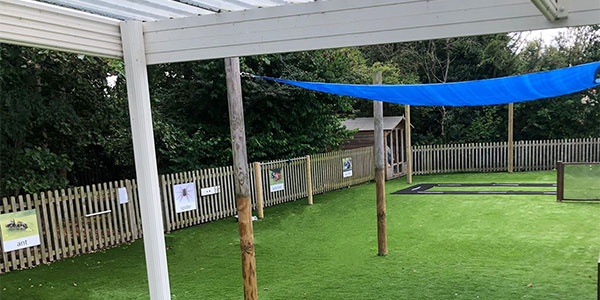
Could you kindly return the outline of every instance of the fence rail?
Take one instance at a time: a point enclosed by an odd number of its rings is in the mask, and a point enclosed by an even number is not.
[[[489,172],[506,171],[508,167],[508,142],[496,142],[494,143],[477,143],[417,146],[413,147],[413,173],[416,175],[461,172]],[[600,161],[600,138],[545,140],[535,141],[516,141],[514,145],[514,171],[522,171],[551,170],[556,166],[556,161],[581,162],[589,162]]]
[[[40,245],[23,249],[7,252],[0,248],[0,273],[29,268],[59,260],[112,247],[131,242],[142,237],[141,218],[136,180],[121,180],[123,181],[103,183],[16,197],[4,198],[0,204],[0,214],[36,209],[38,226],[40,235]],[[159,180],[165,233],[176,230],[232,216],[237,213],[234,191],[233,167],[229,166],[172,174],[161,175]],[[358,149],[314,155],[311,159],[312,185],[314,194],[321,193],[373,180],[372,147]],[[307,197],[307,157],[300,157],[287,160],[274,161],[261,163],[262,192],[265,207],[293,201]],[[175,203],[174,185],[195,182],[198,209],[177,213]],[[284,190],[271,192],[269,188],[269,169],[282,168],[284,176]],[[254,170],[254,165],[249,165],[252,207],[256,209],[257,200]],[[342,158],[352,158],[353,166],[353,175],[345,178],[342,175]],[[118,188],[126,188],[128,202],[121,205],[118,195]],[[201,195],[202,188],[219,186],[220,191],[209,195]]]

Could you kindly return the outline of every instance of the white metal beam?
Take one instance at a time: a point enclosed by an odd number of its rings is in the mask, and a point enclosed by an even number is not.
[[[112,19],[72,10],[48,4],[25,0],[0,0],[0,42],[28,46],[88,54],[114,58],[122,57],[120,29],[118,20]]]
[[[121,23],[121,27],[129,109],[131,122],[133,145],[141,213],[144,245],[150,295],[150,299],[157,299],[166,300],[170,299],[170,289],[163,228],[163,220],[156,157],[148,82],[143,39],[142,25],[140,21],[127,21]]]
[[[377,44],[497,33],[596,24],[600,22],[600,0],[576,0],[571,5],[568,18],[550,22],[545,18],[530,0],[376,0],[369,1],[357,0],[332,0],[280,6],[242,11],[151,22],[144,23],[147,58],[149,64],[285,52]]]

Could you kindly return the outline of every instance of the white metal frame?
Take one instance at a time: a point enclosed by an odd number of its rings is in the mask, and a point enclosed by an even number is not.
[[[151,299],[169,299],[170,295],[156,162],[146,65],[152,64],[251,55],[443,38],[595,24],[600,23],[600,0],[573,0],[567,9],[541,13],[531,1],[539,5],[546,0],[335,0],[290,4],[280,0],[177,0],[176,2],[196,5],[191,11],[198,12],[198,6],[211,14],[141,23],[156,14],[142,16],[124,8],[120,5],[106,8],[95,6],[94,14],[31,0],[0,0],[0,42],[117,58],[124,58],[127,76],[127,84],[136,168],[139,187],[145,250]],[[54,0],[66,6],[75,7],[91,2],[79,0]],[[133,4],[145,3],[150,7],[167,5],[156,0],[135,0]],[[233,12],[213,13],[222,9],[241,9]],[[117,19],[129,17],[137,20],[124,22]],[[109,5],[118,0],[102,0]],[[260,6],[274,6],[265,8],[247,9]]]
[[[127,21],[121,23],[121,31],[123,38],[123,48],[129,108],[131,124],[135,163],[140,203],[146,264],[151,299],[170,299],[170,289],[167,264],[162,211],[156,157],[151,109],[143,38],[142,23],[138,21]]]

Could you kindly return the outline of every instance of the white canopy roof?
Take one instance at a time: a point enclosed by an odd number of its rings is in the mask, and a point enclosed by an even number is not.
[[[119,24],[123,21],[144,21],[143,28],[146,60],[149,64],[309,50],[486,34],[596,24],[600,22],[600,1],[592,0],[369,0],[168,0],[0,0],[0,42],[39,47],[122,59],[122,44]],[[543,9],[544,5],[566,4],[559,20],[547,18],[548,11]]]

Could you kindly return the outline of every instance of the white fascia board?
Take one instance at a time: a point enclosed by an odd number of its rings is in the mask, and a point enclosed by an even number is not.
[[[600,23],[600,0],[577,0],[571,4],[568,18],[550,23],[529,0],[375,0],[371,1],[353,0],[344,1],[332,0],[280,6],[275,7],[151,22],[144,23],[147,63],[152,64],[251,55],[367,45],[520,31],[596,24]]]
[[[113,19],[34,1],[22,0],[0,0],[0,42],[35,47],[107,57],[114,58],[122,58],[122,53],[120,29],[118,20]]]

